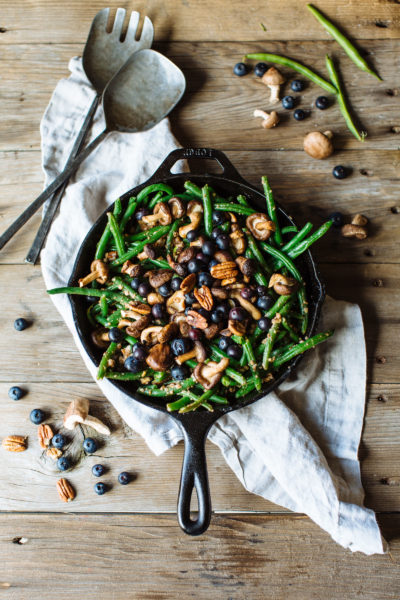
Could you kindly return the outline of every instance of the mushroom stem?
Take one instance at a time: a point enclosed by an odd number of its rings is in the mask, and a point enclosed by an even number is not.
[[[101,275],[100,271],[95,270],[97,271],[93,271],[82,279],[79,279],[79,287],[83,287],[87,285],[96,279]]]
[[[181,365],[182,364],[188,360],[194,358],[196,358],[196,350],[194,347],[192,350],[184,354],[180,355],[175,358],[176,362]]]

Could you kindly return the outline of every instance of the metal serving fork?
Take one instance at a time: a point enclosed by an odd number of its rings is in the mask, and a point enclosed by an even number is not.
[[[109,18],[110,8],[105,8],[98,12],[93,20],[83,53],[82,59],[84,71],[96,91],[96,95],[90,107],[70,154],[65,167],[69,165],[82,149],[93,118],[105,87],[133,53],[143,49],[148,49],[152,46],[154,31],[151,20],[146,16],[144,22],[140,39],[135,38],[139,22],[140,14],[134,10],[131,14],[125,37],[121,40],[121,33],[126,14],[126,10],[122,8],[117,9],[111,33],[106,30]],[[33,243],[25,259],[29,264],[36,264],[43,244],[68,182],[67,180],[59,190],[55,192],[45,212],[44,216]],[[3,244],[4,245],[34,213],[39,208],[40,204],[28,207],[14,224],[14,228]]]

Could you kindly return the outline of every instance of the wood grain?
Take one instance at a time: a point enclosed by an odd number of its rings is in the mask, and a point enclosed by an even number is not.
[[[216,516],[208,532],[199,538],[187,538],[177,527],[173,516],[155,515],[57,515],[57,527],[48,527],[48,515],[1,515],[0,554],[7,557],[7,566],[1,567],[2,597],[8,600],[69,600],[73,598],[127,600],[164,600],[179,597],[207,600],[211,597],[235,600],[296,600],[300,598],[337,600],[359,598],[366,600],[397,600],[400,594],[399,565],[399,540],[392,540],[390,554],[370,557],[344,550],[330,541],[329,536],[307,519],[289,516]],[[386,515],[381,520],[384,530],[391,530],[391,536],[400,534],[400,518]]]

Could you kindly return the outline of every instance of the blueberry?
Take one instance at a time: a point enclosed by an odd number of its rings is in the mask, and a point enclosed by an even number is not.
[[[94,485],[94,490],[96,494],[101,495],[102,495],[107,492],[107,486],[103,482],[99,482]]]
[[[53,447],[58,448],[56,449],[61,449],[66,445],[67,441],[64,435],[60,433],[56,433],[53,437],[51,442]]]
[[[173,291],[177,291],[181,288],[180,287],[182,281],[182,278],[180,277],[174,277],[171,281],[171,288]]]
[[[338,179],[343,179],[347,177],[349,173],[348,174],[348,170],[345,167],[341,165],[336,165],[338,166],[335,166],[332,172],[333,176]]]
[[[254,294],[254,290],[253,289],[249,287],[244,287],[246,288],[241,289],[240,294],[242,297],[243,298],[250,301]]]
[[[145,297],[150,293],[151,289],[150,285],[147,283],[141,283],[138,288],[138,293],[143,297]]]
[[[268,293],[268,287],[264,285],[258,285],[256,289],[257,295],[260,296],[266,296]]]
[[[242,347],[237,344],[231,344],[227,350],[227,356],[236,360],[240,360],[240,359],[242,355]]]
[[[9,389],[8,394],[9,398],[16,401],[21,399],[24,395],[24,390],[17,386],[14,386]]]
[[[213,323],[221,323],[225,318],[221,311],[214,309],[211,313],[211,314],[210,318]]]
[[[43,410],[39,409],[33,409],[30,414],[30,418],[31,422],[38,425],[42,423],[45,420],[46,416]]]
[[[189,339],[185,338],[174,338],[171,343],[171,349],[174,355],[177,356],[184,354],[190,350],[192,346],[191,342]]]
[[[228,349],[228,348],[232,343],[231,339],[229,337],[225,336],[221,336],[220,340],[219,338],[218,346],[220,350],[225,351]]]
[[[201,330],[197,328],[191,328],[188,333],[189,337],[192,341],[197,341],[201,340],[203,335],[202,330]]]
[[[67,457],[63,456],[61,456],[57,461],[57,466],[59,470],[64,471],[65,471],[71,468],[71,464],[69,459]]]
[[[234,66],[233,73],[238,76],[241,77],[247,74],[248,72],[248,68],[246,64],[242,62],[239,62]]]
[[[202,307],[198,308],[195,310],[207,320],[209,320],[211,315],[210,311],[209,311]]]
[[[136,360],[140,361],[144,361],[146,358],[147,354],[144,345],[138,342],[139,343],[134,344],[132,348],[132,355]]]
[[[215,310],[220,313],[223,317],[225,319],[227,319],[229,315],[230,307],[231,306],[227,303],[222,303],[215,307]]]
[[[201,251],[196,254],[196,259],[199,260],[205,264],[207,264],[210,260],[211,257],[203,252],[204,251]]]
[[[166,282],[157,289],[159,290],[157,290],[160,295],[164,297],[169,297],[172,293],[171,287],[169,282]]]
[[[327,97],[325,96],[318,96],[315,102],[315,106],[319,109],[321,110],[325,110],[329,105],[329,102]]]
[[[157,303],[152,306],[152,316],[156,319],[162,319],[164,315],[165,310],[164,308],[164,304],[162,303]]]
[[[187,267],[188,265],[188,269],[189,273],[196,273],[202,270],[205,266],[203,262],[195,258],[189,261]]]
[[[212,240],[214,240],[220,235],[221,231],[219,228],[214,228],[212,231],[211,236]]]
[[[229,248],[230,244],[230,238],[228,234],[226,233],[221,233],[216,239],[216,243],[219,249],[223,250],[227,250]]]
[[[142,219],[143,217],[148,215],[150,214],[150,210],[149,209],[145,207],[141,207],[136,211],[135,216],[138,221]]]
[[[214,266],[220,263],[217,261],[219,260],[213,259],[209,262],[208,266],[210,270],[213,266]]]
[[[17,318],[14,322],[14,328],[18,331],[22,331],[26,329],[29,325],[28,321],[26,319],[22,318]]]
[[[301,92],[304,88],[304,82],[300,80],[293,80],[291,83],[291,89],[295,92]]]
[[[330,214],[328,218],[328,219],[332,221],[334,227],[341,227],[343,224],[343,219],[344,221],[343,214],[340,212],[335,212],[331,214]]]
[[[131,281],[131,283],[130,284],[133,289],[137,291],[141,283],[141,279],[138,277],[134,277]]]
[[[130,483],[132,479],[130,474],[127,472],[121,472],[118,476],[118,482],[122,485],[126,485]]]
[[[185,303],[187,306],[191,306],[195,301],[196,303],[196,299],[193,291],[186,293],[184,297],[185,299]]]
[[[124,339],[124,334],[123,330],[122,330],[117,327],[114,327],[109,330],[109,338],[110,342],[119,343],[123,341]]]
[[[268,69],[268,65],[262,62],[258,63],[257,63],[254,68],[254,74],[258,77],[262,77],[264,74]]]
[[[209,272],[199,272],[197,280],[198,280],[198,284],[200,287],[204,285],[208,287],[211,287],[213,283],[214,279]]]
[[[225,212],[221,211],[213,211],[212,216],[212,221],[215,226],[220,225],[224,223],[227,219]]]
[[[240,307],[235,307],[230,310],[229,315],[229,319],[232,320],[242,321],[246,319],[248,315],[247,311]]]
[[[104,465],[100,464],[95,464],[92,468],[92,474],[96,477],[100,477],[105,473],[105,469]]]
[[[189,377],[190,372],[188,367],[185,365],[174,365],[171,369],[171,374],[172,378],[176,380],[181,381]]]
[[[203,253],[207,255],[211,256],[215,253],[216,249],[216,247],[215,243],[211,240],[206,240],[203,245],[202,248]]]
[[[288,96],[283,97],[282,101],[282,105],[284,109],[289,109],[287,110],[293,109],[293,108],[295,104],[295,100],[292,96],[288,95]]]
[[[83,448],[86,453],[91,454],[95,453],[98,449],[97,442],[92,438],[89,437],[84,440],[83,444]]]
[[[271,296],[261,296],[257,299],[256,306],[260,309],[266,311],[272,306],[274,302]]]
[[[195,229],[188,232],[186,237],[187,241],[192,242],[198,237],[198,231]]]
[[[268,331],[271,325],[271,320],[266,317],[262,317],[258,322],[257,324],[259,328],[263,331]]]
[[[306,118],[306,116],[307,116],[305,111],[301,109],[296,109],[293,114],[294,118],[299,121],[300,121]]]
[[[129,355],[124,362],[124,368],[128,371],[134,373],[140,373],[143,369],[143,365],[141,360],[139,360],[132,355]]]

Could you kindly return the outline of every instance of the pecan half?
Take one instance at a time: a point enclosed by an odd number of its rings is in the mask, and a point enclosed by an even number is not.
[[[48,456],[54,460],[57,460],[62,454],[62,450],[59,449],[54,447],[52,447],[47,449],[46,454]]]
[[[41,448],[46,449],[50,444],[50,442],[54,434],[50,425],[44,424],[40,424],[38,428],[38,434],[39,444]]]
[[[213,305],[213,298],[211,294],[211,291],[207,286],[203,285],[202,287],[198,289],[196,288],[194,292],[195,297],[203,308],[209,311],[212,309]]]
[[[75,492],[72,486],[69,481],[63,478],[59,479],[56,484],[57,486],[57,490],[59,494],[61,500],[65,502],[69,502],[73,500],[75,497]]]
[[[27,447],[26,436],[10,435],[2,440],[2,447],[6,450],[12,452],[20,452],[25,451]]]
[[[180,288],[185,294],[193,290],[195,286],[197,277],[195,273],[192,273],[185,277],[181,283]]]
[[[227,262],[220,263],[212,266],[210,272],[213,277],[217,279],[221,279],[221,280],[235,277],[238,275],[238,271],[237,264],[233,261],[225,261]]]
[[[196,311],[192,310],[189,310],[186,319],[188,324],[192,327],[204,330],[208,327],[208,324],[206,318]]]
[[[228,323],[228,328],[231,333],[235,335],[242,336],[244,335],[246,331],[246,327],[245,322],[238,321],[234,320],[229,320]]]
[[[236,278],[234,277],[228,277],[230,278],[222,279],[221,284],[221,286],[227,286],[235,283],[236,282]]]
[[[161,343],[167,342],[177,334],[179,328],[178,327],[177,323],[173,322],[171,322],[162,328],[162,329],[158,335],[158,341]]]
[[[142,303],[138,302],[130,302],[129,305],[133,310],[133,311],[142,315],[147,315],[151,313],[151,307],[147,304]]]

